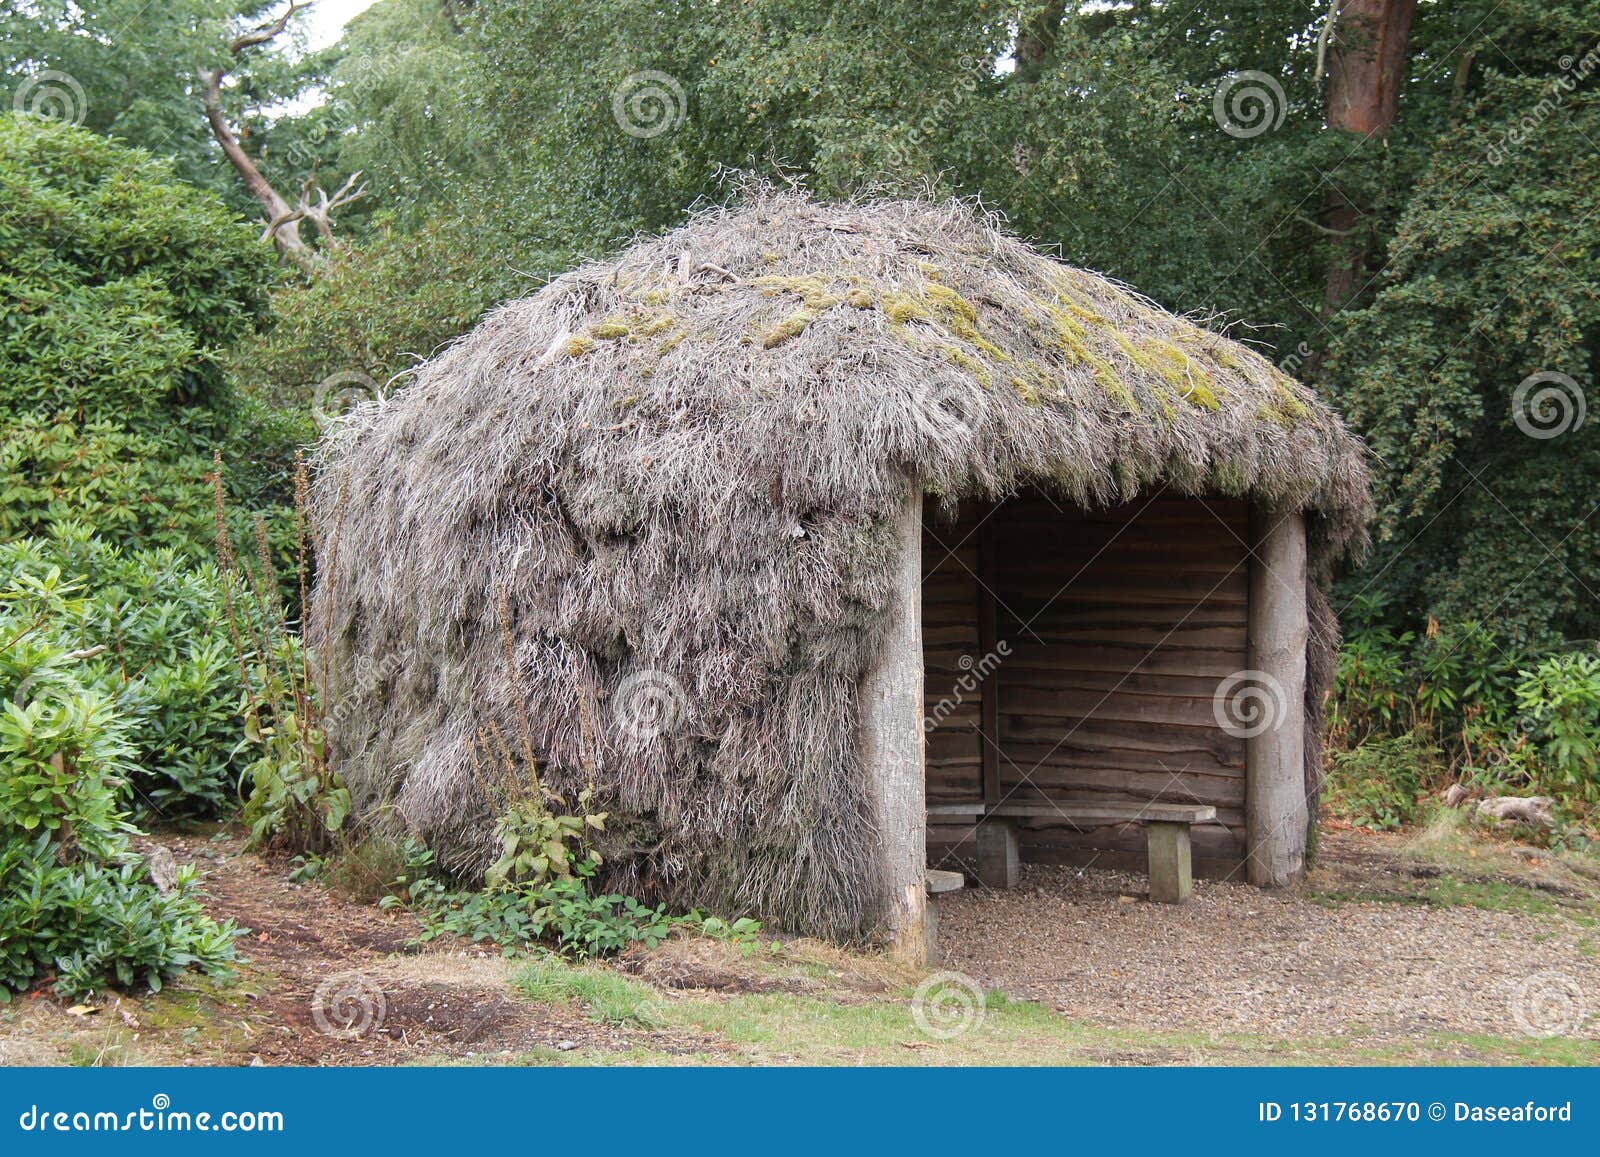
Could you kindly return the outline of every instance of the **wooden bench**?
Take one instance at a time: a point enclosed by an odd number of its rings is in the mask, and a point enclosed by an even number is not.
[[[965,886],[965,877],[961,872],[927,868],[925,872],[925,890],[927,898],[923,911],[922,935],[924,939],[923,954],[926,965],[931,968],[937,966],[939,958],[937,939],[937,897],[960,890]]]
[[[1191,824],[1216,821],[1214,806],[1159,803],[1116,803],[1065,801],[1057,803],[1016,802],[987,805],[982,803],[934,804],[927,807],[928,817],[974,817],[978,849],[978,880],[986,886],[1005,889],[1015,887],[1021,873],[1015,819],[1040,818],[1063,821],[1079,829],[1131,822],[1141,823],[1146,827],[1147,859],[1151,901],[1163,903],[1182,903],[1192,892]]]

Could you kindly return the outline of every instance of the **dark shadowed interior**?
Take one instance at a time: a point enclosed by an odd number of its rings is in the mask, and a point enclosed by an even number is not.
[[[1085,511],[1034,492],[1000,503],[968,503],[953,513],[930,502],[925,520],[923,604],[928,803],[1045,804],[1063,801],[1197,803],[1215,805],[1218,822],[1193,827],[1195,871],[1212,877],[1234,873],[1244,857],[1245,743],[1220,727],[1212,704],[1219,682],[1246,667],[1247,508],[1241,500],[1158,495],[1108,509]],[[1061,817],[1037,816],[1019,822],[1021,859],[1143,869],[1146,837],[1137,822],[1077,830]],[[972,819],[933,814],[928,820],[929,864],[970,868],[974,852]]]

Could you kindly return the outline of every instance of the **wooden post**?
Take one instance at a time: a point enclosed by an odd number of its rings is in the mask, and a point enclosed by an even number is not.
[[[916,491],[895,516],[893,526],[897,548],[890,619],[879,650],[862,681],[858,752],[872,793],[879,844],[880,867],[886,881],[885,918],[893,955],[923,966],[931,961],[929,907],[926,894],[926,834],[923,708],[924,666],[921,624],[921,573],[922,495]]]
[[[1147,864],[1150,901],[1178,905],[1192,894],[1192,866],[1189,824],[1159,821],[1147,823]]]
[[[1306,531],[1301,513],[1251,508],[1250,533],[1252,552],[1248,589],[1248,659],[1253,683],[1263,691],[1262,708],[1269,713],[1246,733],[1246,813],[1248,881],[1259,886],[1276,887],[1290,883],[1303,872],[1309,821],[1305,791],[1304,752],[1306,657],[1308,636]]]
[[[1020,862],[1018,842],[1015,824],[1008,819],[985,815],[979,819],[976,830],[977,860],[977,873],[979,881],[987,887],[999,889],[1014,889],[1020,881]]]

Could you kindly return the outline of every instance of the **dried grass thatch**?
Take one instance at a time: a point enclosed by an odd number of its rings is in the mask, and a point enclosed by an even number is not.
[[[857,690],[890,601],[887,520],[916,487],[937,500],[1001,496],[1035,485],[1082,506],[1116,503],[1151,488],[1243,496],[1312,512],[1314,557],[1325,564],[1359,534],[1367,493],[1361,449],[1326,406],[1256,353],[1158,308],[1108,280],[1043,257],[964,203],[878,201],[834,206],[764,189],[606,262],[585,266],[498,310],[391,399],[362,409],[329,441],[315,499],[322,554],[310,629],[329,671],[330,737],[337,766],[366,814],[419,833],[452,865],[479,869],[493,857],[493,800],[473,762],[480,737],[499,733],[515,751],[523,722],[548,784],[569,793],[591,781],[613,817],[607,860],[617,886],[674,902],[760,915],[792,928],[845,936],[873,926],[881,900],[870,805],[856,754]]]

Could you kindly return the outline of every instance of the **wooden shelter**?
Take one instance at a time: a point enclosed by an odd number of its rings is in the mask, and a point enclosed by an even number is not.
[[[829,204],[759,186],[670,233],[569,273],[495,312],[394,395],[359,407],[325,444],[313,489],[320,564],[307,629],[325,679],[330,755],[368,825],[424,839],[449,868],[480,872],[498,855],[497,818],[531,790],[605,810],[604,886],[671,905],[758,916],[777,927],[847,939],[888,936],[911,955],[924,952],[929,866],[1005,887],[1025,861],[1150,865],[1154,898],[1181,900],[1191,870],[1279,885],[1301,870],[1318,770],[1316,721],[1336,642],[1319,588],[1361,534],[1368,499],[1362,449],[1327,406],[1256,351],[1160,308],[1110,280],[1041,255],[966,202],[887,201]]]

